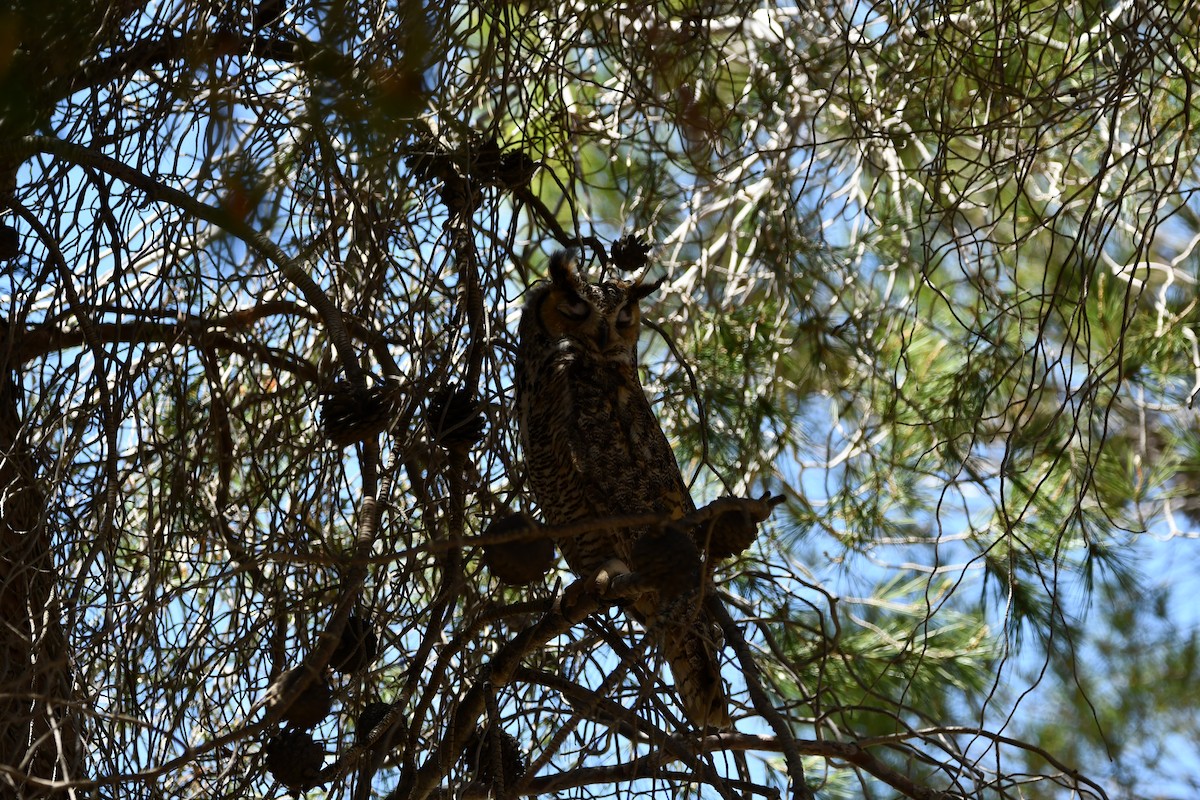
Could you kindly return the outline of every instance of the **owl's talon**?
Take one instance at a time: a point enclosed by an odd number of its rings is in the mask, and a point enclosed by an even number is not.
[[[642,594],[653,587],[643,574],[633,571],[623,562],[618,559],[611,559],[601,566],[595,577],[595,589],[600,600],[611,607],[623,608],[633,602]]]
[[[590,580],[578,580],[569,585],[563,592],[559,601],[559,610],[566,619],[573,624],[581,621],[591,614],[599,610],[602,605],[625,605],[628,601],[626,595],[637,592],[639,586],[637,574],[631,572],[627,565],[618,559],[609,559],[597,570]]]
[[[599,606],[589,581],[577,580],[566,587],[559,600],[559,611],[568,622],[575,624],[582,621],[597,610]]]
[[[624,575],[630,574],[631,570],[621,559],[612,558],[603,563],[597,571],[593,579],[595,590],[598,596],[605,597],[612,586],[614,579]]]

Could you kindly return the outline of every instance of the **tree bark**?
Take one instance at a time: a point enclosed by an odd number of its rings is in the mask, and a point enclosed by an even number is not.
[[[18,798],[71,796],[61,782],[81,777],[78,717],[72,706],[72,677],[56,586],[57,574],[43,494],[38,485],[28,437],[18,411],[19,379],[9,359],[8,325],[0,320],[0,721],[0,785],[12,790]]]

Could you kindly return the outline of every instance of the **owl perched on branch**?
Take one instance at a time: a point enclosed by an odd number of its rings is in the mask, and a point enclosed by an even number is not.
[[[549,264],[550,279],[531,289],[519,326],[516,391],[519,420],[531,488],[547,522],[553,525],[639,514],[665,514],[677,519],[695,508],[671,448],[652,411],[638,376],[639,302],[662,283],[614,281],[592,284],[582,279],[571,253],[558,253]],[[684,711],[697,728],[724,729],[730,723],[711,622],[703,610],[703,593],[710,590],[692,535],[651,528],[612,527],[558,542],[571,570],[582,579],[591,579],[600,567],[614,558],[647,577],[652,588],[624,610],[645,627],[669,664]]]

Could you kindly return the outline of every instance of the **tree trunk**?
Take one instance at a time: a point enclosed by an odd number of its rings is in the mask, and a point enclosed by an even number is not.
[[[8,360],[8,325],[0,320],[0,721],[0,785],[15,792],[17,797],[65,797],[74,794],[53,784],[81,777],[78,716],[71,705],[72,677],[55,584],[57,577],[43,495],[36,482],[28,438],[18,413],[19,380]]]

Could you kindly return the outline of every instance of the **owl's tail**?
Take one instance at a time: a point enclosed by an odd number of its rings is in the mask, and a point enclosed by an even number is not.
[[[645,618],[645,624],[669,664],[680,701],[689,720],[699,729],[724,730],[732,726],[728,710],[728,704],[717,658],[718,644],[713,628],[706,615],[698,608],[700,601],[693,596],[692,602],[675,603],[673,608],[659,609],[656,602],[637,602],[637,609]],[[668,612],[660,615],[659,610]]]

